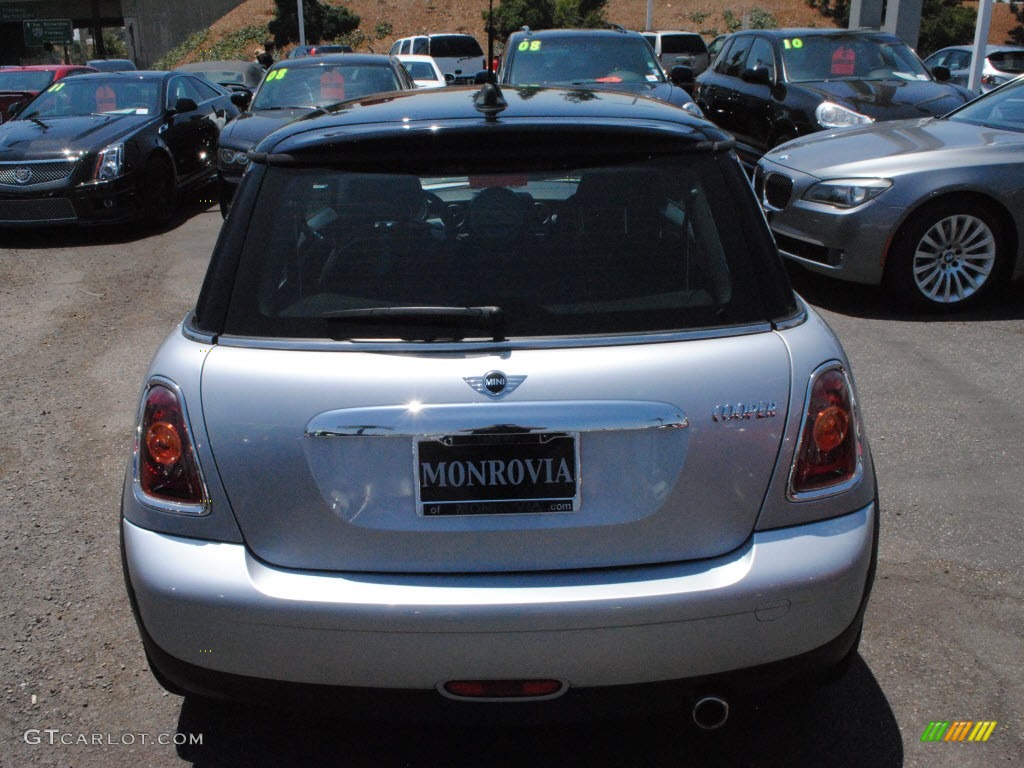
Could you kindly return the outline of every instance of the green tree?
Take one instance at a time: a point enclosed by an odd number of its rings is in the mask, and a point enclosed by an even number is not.
[[[393,25],[389,22],[383,21],[377,23],[374,28],[372,36],[358,29],[351,32],[338,38],[339,42],[350,45],[357,52],[364,44],[371,53],[375,52],[373,44],[388,37],[393,34]]]
[[[848,26],[849,22],[850,6],[849,0],[807,0],[808,6],[818,11],[821,15],[836,21],[842,26]]]
[[[501,0],[493,9],[493,18],[491,22],[493,36],[495,40],[502,42],[513,32],[524,26],[528,26],[532,29],[539,29],[550,28],[554,25],[555,0]],[[484,11],[482,15],[485,25],[488,21],[488,11]]]
[[[607,0],[502,0],[494,9],[493,22],[493,35],[496,40],[503,41],[513,32],[525,26],[535,29],[590,27],[605,27],[608,23],[604,15]],[[488,11],[483,11],[482,16],[486,26],[488,19]]]
[[[750,10],[748,17],[748,21],[750,29],[774,29],[778,27],[777,21],[772,13],[766,9],[761,7],[755,7]]]
[[[976,18],[976,10],[963,6],[959,0],[923,0],[921,25],[919,34],[917,50],[924,57],[944,46],[971,43],[974,37]]]
[[[316,43],[325,40],[333,40],[357,30],[361,20],[346,7],[329,5],[317,0],[302,0],[304,29],[307,42]],[[299,40],[297,3],[293,0],[275,0],[275,18],[267,25],[278,47]]]
[[[1020,24],[1009,31],[1006,43],[1011,44],[1024,45],[1024,3],[1014,2],[1010,2],[1010,9],[1016,19]]]
[[[589,28],[600,27],[606,27],[608,23],[604,15],[607,0],[555,0],[553,26],[569,28],[585,27]]]
[[[926,56],[932,52],[948,45],[970,43],[973,39],[976,10],[963,5],[961,0],[923,0],[919,36],[917,49],[922,56]],[[849,24],[850,0],[805,0],[809,6],[818,10],[821,15],[834,20],[844,27]]]

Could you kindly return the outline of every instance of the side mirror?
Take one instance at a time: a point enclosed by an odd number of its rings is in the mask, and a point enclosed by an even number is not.
[[[185,97],[177,99],[172,110],[175,114],[185,113],[195,111],[198,109],[198,105],[194,99]]]
[[[944,65],[936,65],[931,68],[931,73],[935,80],[939,82],[946,82],[950,80],[952,76],[949,67]]]
[[[7,119],[10,119],[16,116],[22,109],[25,105],[25,102],[15,102],[10,105],[7,109]]]
[[[231,94],[230,97],[231,102],[242,111],[246,111],[251,103],[252,97],[252,93],[239,91]]]
[[[672,83],[684,87],[694,85],[694,76],[692,67],[687,65],[675,65],[670,69],[669,78]]]
[[[772,78],[769,69],[762,66],[742,70],[741,79],[750,83],[770,86],[772,83]]]

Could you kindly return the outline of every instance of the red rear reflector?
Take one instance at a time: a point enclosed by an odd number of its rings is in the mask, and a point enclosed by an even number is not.
[[[528,679],[526,680],[472,680],[450,681],[444,684],[445,691],[453,696],[461,698],[495,699],[506,698],[533,698],[553,696],[563,690],[563,685],[560,681],[545,679]]]

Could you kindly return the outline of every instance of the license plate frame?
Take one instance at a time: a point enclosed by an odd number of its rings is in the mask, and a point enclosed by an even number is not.
[[[418,436],[414,442],[414,467],[417,514],[422,517],[448,517],[574,513],[580,510],[580,458],[579,432],[529,433],[489,432],[485,434]]]

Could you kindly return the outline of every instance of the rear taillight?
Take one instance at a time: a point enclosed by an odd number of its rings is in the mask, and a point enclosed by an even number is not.
[[[143,408],[138,438],[138,483],[143,495],[154,499],[189,505],[204,505],[206,495],[182,408],[177,395],[168,387],[155,383],[147,393]]]
[[[859,476],[860,469],[859,442],[856,417],[850,383],[843,368],[836,363],[818,370],[812,378],[808,391],[804,420],[790,482],[790,493],[795,497],[808,493],[837,491],[839,486],[849,483]]]

